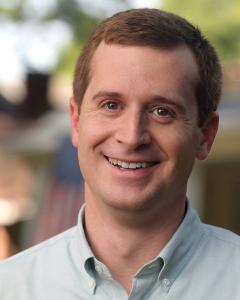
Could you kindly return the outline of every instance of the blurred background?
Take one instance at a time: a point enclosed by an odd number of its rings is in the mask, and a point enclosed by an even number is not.
[[[0,7],[0,260],[52,236],[76,224],[78,211],[83,201],[83,184],[77,162],[76,151],[71,145],[70,136],[70,124],[68,114],[68,102],[72,92],[71,86],[75,62],[85,41],[100,20],[118,11],[135,7],[158,7],[177,13],[189,20],[203,31],[216,48],[222,61],[224,72],[224,91],[219,111],[221,119],[220,128],[213,150],[208,160],[197,164],[190,180],[188,195],[191,203],[198,211],[203,221],[230,229],[240,234],[240,96],[240,0],[234,0],[152,0],[100,0],[96,1],[80,0],[0,0]]]

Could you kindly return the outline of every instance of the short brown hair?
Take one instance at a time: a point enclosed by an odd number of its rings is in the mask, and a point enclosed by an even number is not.
[[[73,86],[73,93],[76,102],[80,104],[88,86],[90,79],[90,67],[92,58],[97,48],[102,41],[108,44],[116,44],[134,46],[148,46],[163,49],[171,49],[185,44],[193,53],[197,63],[199,72],[199,79],[195,86],[195,93],[197,101],[199,118],[199,124],[201,127],[210,114],[217,109],[221,94],[222,78],[221,66],[215,50],[199,30],[183,18],[171,13],[156,9],[133,9],[118,13],[100,23],[84,47],[76,65]]]

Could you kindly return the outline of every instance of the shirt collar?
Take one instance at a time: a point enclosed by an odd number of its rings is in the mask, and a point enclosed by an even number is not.
[[[182,222],[170,240],[167,244],[162,250],[157,257],[163,259],[164,265],[159,275],[159,279],[167,281],[170,289],[170,286],[178,276],[193,254],[202,238],[203,234],[202,224],[195,210],[189,206],[188,206],[186,214]]]
[[[85,208],[85,204],[81,207],[78,218],[78,223],[77,228],[78,234],[79,240],[78,238],[79,244],[79,245],[81,248],[81,256],[82,264],[86,266],[86,262],[90,259],[94,258],[94,255],[87,241],[87,240],[84,229],[84,222],[85,224],[84,218]]]
[[[93,264],[94,255],[88,243],[84,230],[84,218],[85,204],[83,204],[79,212],[78,218],[78,222],[75,233],[75,238],[74,238],[71,246],[72,258],[75,266],[78,270],[84,281],[86,285],[85,285],[91,293],[94,293],[96,286]]]
[[[163,261],[163,267],[161,267],[158,278],[165,284],[167,283],[166,292],[170,289],[171,285],[178,276],[195,251],[203,235],[203,231],[201,226],[201,222],[195,210],[189,206],[188,206],[186,214],[182,222],[170,240],[153,261]],[[85,278],[90,289],[94,292],[96,286],[94,268],[94,259],[95,257],[87,241],[84,229],[84,215],[85,205],[83,205],[80,210],[78,220],[76,241],[77,245],[78,267]],[[81,263],[79,266],[79,259]]]

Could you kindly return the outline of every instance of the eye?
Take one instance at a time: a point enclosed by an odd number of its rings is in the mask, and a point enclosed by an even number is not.
[[[159,106],[157,107],[156,107],[152,110],[153,114],[159,118],[160,117],[166,119],[173,119],[176,115],[176,113],[172,110],[171,109]]]
[[[120,106],[117,102],[113,101],[110,101],[106,102],[103,106],[105,109],[110,110],[117,110],[121,107]]]
[[[158,106],[154,108],[153,107],[152,112],[156,120],[157,117],[157,120],[163,122],[167,123],[173,121],[176,117],[176,113],[172,109],[160,106]]]

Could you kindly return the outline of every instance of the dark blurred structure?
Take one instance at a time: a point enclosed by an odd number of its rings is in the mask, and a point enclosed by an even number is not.
[[[50,74],[34,73],[28,73],[26,80],[26,89],[27,93],[25,98],[18,108],[17,114],[21,118],[34,119],[39,117],[51,109],[51,106],[49,102],[48,91],[49,86]]]
[[[15,187],[9,186],[7,194],[4,182],[8,182],[17,183],[22,178],[18,171],[18,164],[15,164],[16,157],[24,162],[26,169],[30,170],[32,181],[31,186],[27,186],[32,205],[24,208],[30,211],[34,205],[34,211],[24,213],[9,225],[3,225],[1,232],[2,232],[1,248],[3,252],[10,255],[31,245],[37,243],[71,227],[76,224],[78,212],[83,200],[83,181],[79,170],[76,150],[71,144],[71,140],[69,136],[70,126],[67,112],[61,112],[51,108],[49,96],[49,90],[50,74],[28,73],[26,83],[26,95],[20,103],[15,104],[3,97],[0,100],[0,123],[3,129],[0,133],[0,157],[5,166],[11,162],[11,179],[9,179],[8,173],[2,169],[0,180],[0,198],[3,198],[12,203],[12,199]]]
[[[8,115],[14,117],[16,114],[16,105],[15,105],[11,102],[6,99],[1,93],[0,95],[0,115]]]
[[[197,163],[193,176],[191,184],[191,197],[195,203],[194,206],[198,209],[203,220],[210,224],[227,228],[239,234],[240,234],[240,203],[239,199],[240,191],[240,111],[240,92],[224,94],[219,111],[220,115],[220,127],[209,158],[203,162]]]
[[[4,114],[15,119],[15,121],[26,120],[33,120],[40,117],[51,109],[51,106],[49,102],[48,90],[49,86],[50,74],[34,73],[28,73],[26,77],[26,95],[19,104],[15,104],[9,101],[4,97],[0,94],[0,114]]]
[[[239,199],[240,191],[240,121],[239,117],[240,113],[240,93],[236,92],[237,93],[225,94],[220,110],[220,131],[219,131],[211,158],[206,165],[205,182],[206,182],[205,191],[205,204],[204,215],[207,222],[231,229],[231,230],[240,234],[240,203]]]

